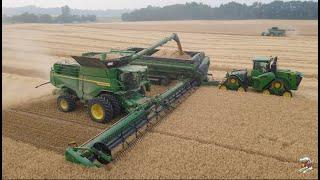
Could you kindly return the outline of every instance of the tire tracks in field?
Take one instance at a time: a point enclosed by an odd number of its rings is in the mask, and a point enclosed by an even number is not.
[[[152,130],[151,133],[159,134],[161,135],[168,136],[185,140],[190,141],[194,141],[201,144],[209,145],[213,145],[224,148],[230,150],[234,151],[238,151],[243,152],[247,154],[254,155],[262,156],[267,158],[271,158],[281,162],[288,163],[300,163],[295,159],[287,158],[271,154],[269,154],[253,150],[248,149],[244,149],[239,147],[229,145],[216,142],[217,141],[213,141],[203,140],[204,139],[190,137],[179,134],[172,133],[159,130]],[[314,164],[314,167],[318,167],[318,163]]]

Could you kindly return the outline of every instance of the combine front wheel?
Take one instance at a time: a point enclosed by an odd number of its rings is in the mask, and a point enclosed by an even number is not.
[[[62,95],[58,97],[57,100],[58,109],[63,112],[69,112],[74,110],[76,105],[75,99],[70,95]]]
[[[113,110],[112,105],[110,101],[102,97],[96,97],[98,98],[94,98],[89,101],[88,106],[89,114],[92,120],[101,123],[105,123],[113,119]]]

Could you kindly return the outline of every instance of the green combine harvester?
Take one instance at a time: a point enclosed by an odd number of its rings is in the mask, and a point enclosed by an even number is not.
[[[267,32],[263,32],[262,31],[261,36],[284,36],[286,35],[286,31],[285,29],[281,29],[277,27],[273,27],[269,28]]]
[[[248,87],[251,87],[257,91],[261,92],[264,94],[273,94],[288,97],[292,97],[292,93],[291,90],[297,90],[300,83],[304,74],[296,71],[277,69],[277,57],[257,57],[253,59],[253,70],[249,73],[246,69],[240,70],[234,70],[231,72],[226,74],[225,80],[220,83],[219,89],[228,90],[247,91]]]
[[[149,55],[157,51],[157,48],[172,40],[176,40],[180,54],[184,53],[177,35],[173,34],[169,37],[165,38],[148,48],[137,48],[123,51],[111,50],[108,52],[91,52],[85,53],[80,56],[72,56],[72,58],[78,62],[73,64],[63,63],[55,63],[51,69],[50,78],[50,82],[56,87],[55,94],[59,95],[57,99],[58,109],[64,112],[69,112],[75,109],[77,100],[83,103],[88,107],[89,114],[92,120],[102,123],[106,123],[123,112],[127,115],[121,119],[111,127],[105,130],[98,135],[87,142],[77,147],[72,143],[65,153],[65,157],[69,161],[87,166],[95,166],[99,167],[103,164],[109,163],[112,159],[112,150],[120,144],[126,143],[127,137],[140,134],[140,129],[151,123],[153,119],[159,117],[162,112],[174,108],[178,100],[206,80],[209,63],[209,58],[204,56],[204,53],[196,52],[189,52],[194,59],[190,61],[185,61],[178,59],[166,59],[159,61],[162,58],[150,58]],[[150,81],[147,79],[153,76],[153,71],[149,71],[150,63],[159,67],[163,73],[167,71],[167,74],[162,74],[158,77],[161,81],[164,76],[169,79],[177,79],[178,83],[173,87],[161,94],[153,98],[145,97],[145,91],[150,90]],[[167,62],[170,66],[165,69]],[[141,63],[146,59],[147,62]]]

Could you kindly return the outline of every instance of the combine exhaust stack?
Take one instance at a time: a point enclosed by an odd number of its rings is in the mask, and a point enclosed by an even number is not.
[[[99,167],[112,161],[112,155],[111,151],[120,144],[126,142],[126,139],[132,135],[138,133],[140,129],[150,122],[153,118],[158,117],[160,112],[171,108],[173,103],[174,103],[189,91],[197,86],[197,81],[188,79],[180,82],[174,87],[168,90],[154,99],[140,106],[134,111],[123,118],[111,127],[105,130],[92,139],[81,145],[77,147],[68,147],[65,153],[65,156],[67,160],[75,163],[90,167],[94,166]]]

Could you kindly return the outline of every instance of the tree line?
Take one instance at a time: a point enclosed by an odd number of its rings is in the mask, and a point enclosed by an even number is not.
[[[55,17],[48,14],[41,14],[37,15],[32,13],[28,13],[26,12],[22,14],[18,15],[10,16],[2,15],[2,21],[5,23],[64,23],[83,22],[92,22],[96,21],[96,15],[73,15],[71,14],[71,10],[68,6],[64,6],[62,7],[61,8],[61,14]]]
[[[310,1],[290,1],[286,2],[280,1],[272,1],[274,2],[266,3],[256,2],[251,5],[248,5],[235,2],[231,2],[226,4],[223,4],[218,7],[211,7],[205,4],[193,2],[184,4],[178,4],[161,7],[148,6],[147,8],[144,8],[127,13],[122,14],[122,21],[145,21],[168,20],[197,20],[220,19],[235,19],[233,20],[242,19],[318,19],[318,2]]]

